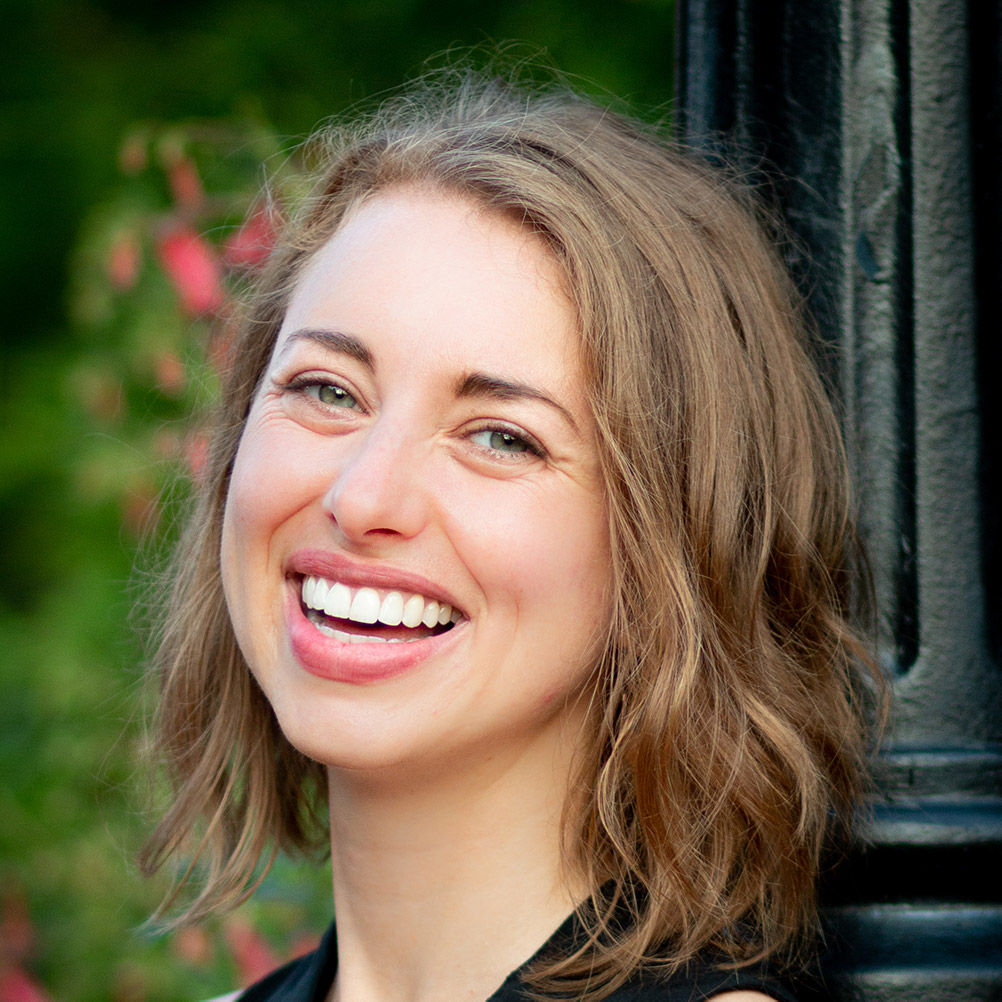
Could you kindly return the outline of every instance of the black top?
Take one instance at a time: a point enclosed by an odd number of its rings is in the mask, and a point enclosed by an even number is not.
[[[760,968],[752,967],[737,971],[722,971],[705,962],[697,961],[668,980],[659,979],[652,973],[636,974],[608,997],[608,1002],[700,1002],[722,992],[740,989],[757,990],[782,1002],[796,1002],[796,998],[788,988]],[[243,992],[236,1002],[324,1002],[337,970],[336,937],[333,924],[327,931],[316,951],[275,971]],[[531,959],[509,975],[486,1002],[527,1002],[528,998],[521,975],[532,962],[549,949],[565,947],[574,940],[578,927],[576,915],[571,915]]]

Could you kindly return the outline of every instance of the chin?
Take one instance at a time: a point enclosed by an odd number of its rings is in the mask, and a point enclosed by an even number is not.
[[[272,700],[279,725],[286,740],[303,755],[330,769],[356,773],[388,773],[394,770],[412,773],[416,761],[426,760],[430,757],[417,735],[402,734],[371,718],[363,711],[347,707],[339,700],[314,694],[304,701]]]

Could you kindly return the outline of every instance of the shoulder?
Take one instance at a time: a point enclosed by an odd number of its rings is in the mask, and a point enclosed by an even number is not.
[[[218,996],[205,1001],[207,1002],[234,1002],[241,996],[241,990],[231,992],[224,995]]]

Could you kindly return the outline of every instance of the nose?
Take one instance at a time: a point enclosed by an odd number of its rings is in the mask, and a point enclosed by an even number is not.
[[[374,541],[391,536],[412,537],[418,534],[425,524],[428,512],[427,496],[422,483],[423,450],[400,429],[378,422],[364,432],[352,437],[351,447],[342,455],[340,465],[323,499],[324,510],[349,541],[361,543]]]

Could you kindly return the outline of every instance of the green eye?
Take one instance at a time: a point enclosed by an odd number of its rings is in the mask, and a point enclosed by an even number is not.
[[[511,455],[526,453],[538,453],[531,443],[524,438],[512,432],[501,429],[486,429],[473,433],[471,439],[475,444],[495,452]]]
[[[357,402],[353,396],[342,387],[335,384],[318,384],[313,387],[318,401],[327,406],[347,408],[357,407]]]
[[[512,452],[523,452],[528,450],[528,444],[522,439],[510,433],[501,431],[494,431],[490,433],[489,446],[497,451]]]

